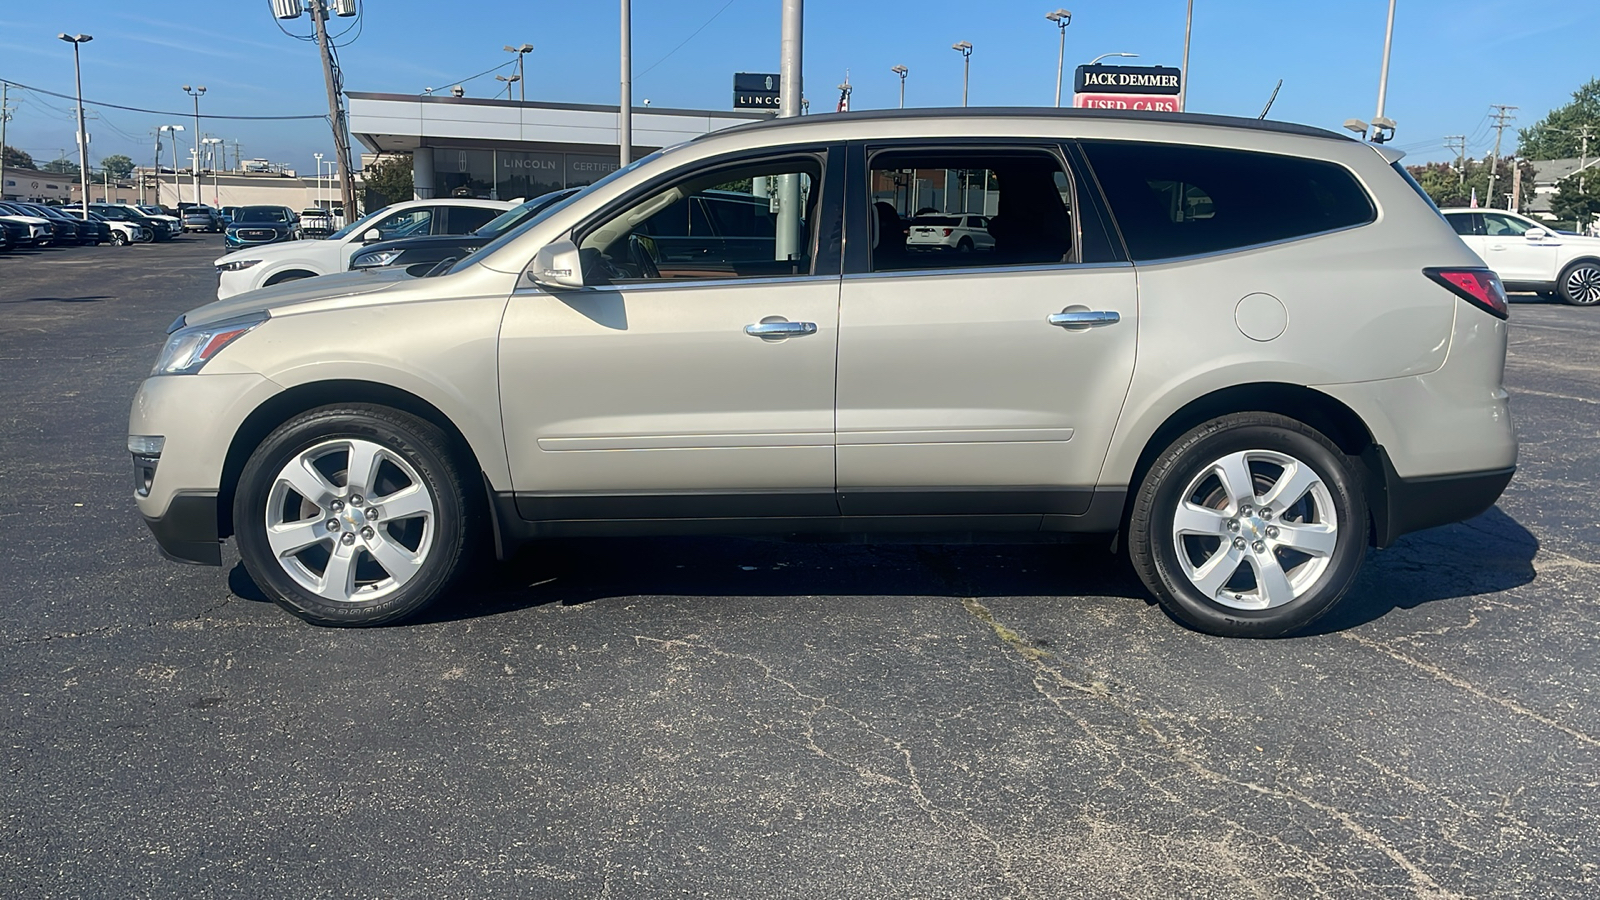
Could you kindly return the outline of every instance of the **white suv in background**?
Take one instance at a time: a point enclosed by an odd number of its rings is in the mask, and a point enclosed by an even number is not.
[[[906,244],[909,249],[942,249],[969,252],[975,250],[993,250],[995,242],[988,232],[988,219],[980,215],[958,214],[952,215],[927,214],[917,216],[909,221]]]
[[[1493,209],[1452,208],[1441,211],[1462,239],[1496,272],[1509,291],[1530,291],[1574,305],[1589,306],[1600,304],[1600,238],[1557,233],[1547,225],[1514,213]]]
[[[290,281],[346,271],[354,254],[369,244],[408,236],[469,234],[514,206],[513,202],[471,199],[432,199],[400,203],[378,210],[321,240],[299,240],[243,248],[219,258],[214,263],[219,273],[218,300],[255,289]]]

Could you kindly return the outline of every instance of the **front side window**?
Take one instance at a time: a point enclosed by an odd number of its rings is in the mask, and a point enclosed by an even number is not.
[[[1522,236],[1531,226],[1526,222],[1514,217],[1503,214],[1491,213],[1482,214],[1484,222],[1485,232],[1488,236]]]
[[[1142,261],[1227,251],[1370,223],[1377,215],[1365,190],[1348,170],[1333,163],[1268,153],[1182,145],[1090,141],[1083,144],[1134,260]]]
[[[1070,263],[1078,258],[1072,184],[1056,155],[1042,150],[893,150],[882,150],[870,156],[870,198],[871,271]]]
[[[582,234],[578,242],[587,272],[610,281],[658,281],[760,277],[811,274],[815,211],[820,193],[822,167],[818,158],[808,156],[721,168],[697,174],[651,194]]]

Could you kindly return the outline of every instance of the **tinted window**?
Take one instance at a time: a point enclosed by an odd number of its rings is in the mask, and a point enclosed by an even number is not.
[[[448,212],[448,234],[467,234],[475,231],[493,220],[500,214],[500,210],[472,207],[449,207]]]
[[[246,207],[240,211],[236,221],[243,223],[286,223],[288,219],[287,211],[280,207]]]
[[[1331,163],[1263,153],[1177,145],[1087,142],[1085,148],[1134,260],[1151,260],[1230,250],[1368,223],[1376,216],[1366,192],[1345,168]]]
[[[1458,234],[1465,236],[1479,235],[1483,234],[1482,219],[1480,215],[1471,213],[1453,213],[1445,216],[1446,220]]]
[[[1521,236],[1532,226],[1528,223],[1521,220],[1504,214],[1484,213],[1482,217],[1486,234],[1490,236]]]
[[[1075,261],[1077,244],[1071,183],[1057,156],[1041,150],[996,148],[964,150],[884,150],[873,154],[870,161],[871,271],[1016,265],[1048,265]],[[941,229],[961,225],[964,220],[973,228],[984,227],[989,235],[977,241],[970,235],[945,235]]]

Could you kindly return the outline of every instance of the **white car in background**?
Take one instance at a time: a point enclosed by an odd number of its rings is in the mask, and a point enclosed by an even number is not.
[[[404,202],[380,209],[321,240],[298,240],[243,248],[217,259],[214,263],[219,273],[218,300],[256,289],[294,280],[347,271],[352,255],[371,243],[405,237],[471,233],[516,205],[512,202],[471,199],[430,199]]]
[[[32,245],[41,247],[50,245],[52,233],[48,220],[40,217],[11,212],[9,207],[0,207],[0,220],[8,221],[14,224],[22,225],[28,228]]]
[[[95,214],[90,210],[94,221],[105,223],[111,229],[111,241],[114,245],[123,246],[134,243],[146,243],[151,241],[153,235],[141,226],[130,222],[107,218]]]
[[[988,232],[988,220],[986,216],[965,214],[947,215],[927,214],[910,219],[906,245],[908,249],[940,249],[967,252],[978,249],[993,250],[995,242]]]
[[[1554,232],[1550,226],[1518,214],[1496,209],[1451,208],[1441,212],[1466,244],[1480,256],[1499,276],[1509,291],[1530,291],[1574,305],[1589,306],[1600,304],[1600,238]]]

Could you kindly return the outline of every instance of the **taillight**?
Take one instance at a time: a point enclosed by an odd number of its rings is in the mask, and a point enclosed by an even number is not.
[[[1475,306],[1501,319],[1508,319],[1508,299],[1500,279],[1492,270],[1485,268],[1454,268],[1431,267],[1422,270],[1425,275]]]
[[[953,232],[953,228],[943,228],[943,236],[947,237],[951,236]]]

